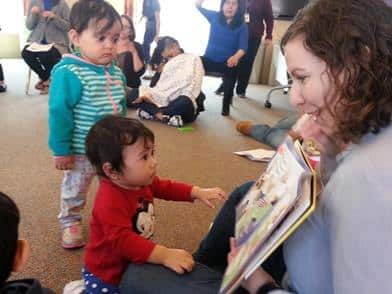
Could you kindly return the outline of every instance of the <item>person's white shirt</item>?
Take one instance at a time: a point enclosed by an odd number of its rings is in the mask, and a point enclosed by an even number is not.
[[[139,96],[146,96],[150,97],[151,101],[159,107],[165,107],[172,101],[183,95],[190,98],[196,110],[197,106],[196,99],[199,95],[201,91],[203,77],[204,75],[204,68],[202,63],[200,57],[189,53],[182,53],[171,59],[164,65],[160,78],[155,87],[152,88],[147,86],[142,85],[139,89]]]

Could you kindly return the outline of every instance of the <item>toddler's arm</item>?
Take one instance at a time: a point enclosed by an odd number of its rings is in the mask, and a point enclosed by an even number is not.
[[[160,245],[156,245],[147,260],[150,263],[163,265],[179,274],[182,274],[186,272],[190,272],[194,266],[194,261],[192,255],[188,252],[184,250],[179,249],[167,248]]]
[[[215,207],[211,201],[210,200],[218,199],[219,200],[226,199],[226,193],[221,189],[217,187],[213,188],[201,188],[197,186],[193,186],[191,193],[192,198],[194,199],[198,199],[204,203],[206,205],[212,208],[214,208]]]

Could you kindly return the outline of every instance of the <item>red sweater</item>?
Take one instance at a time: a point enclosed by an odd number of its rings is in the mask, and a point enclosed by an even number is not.
[[[130,262],[142,264],[145,263],[155,246],[155,243],[147,239],[153,234],[153,201],[154,197],[161,198],[166,200],[183,201],[192,201],[191,194],[192,186],[186,184],[173,182],[169,180],[160,180],[157,176],[151,185],[138,190],[129,190],[121,188],[110,181],[106,179],[102,178],[98,189],[90,222],[90,237],[86,249],[84,261],[87,270],[105,282],[117,286],[125,269]]]

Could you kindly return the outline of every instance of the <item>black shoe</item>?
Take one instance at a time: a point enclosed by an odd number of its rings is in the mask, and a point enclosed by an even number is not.
[[[224,97],[223,100],[222,109],[222,113],[221,111],[222,116],[226,116],[230,115],[230,106],[232,99],[232,97]]]
[[[6,92],[7,86],[5,84],[1,84],[0,87],[0,92]]]

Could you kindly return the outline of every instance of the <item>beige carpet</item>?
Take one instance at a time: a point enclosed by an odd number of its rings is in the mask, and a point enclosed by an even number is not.
[[[56,218],[59,210],[59,187],[62,176],[61,172],[55,170],[47,145],[47,96],[39,95],[33,88],[29,97],[24,94],[24,87],[28,68],[19,60],[2,60],[9,92],[0,95],[0,132],[1,136],[0,153],[0,189],[15,199],[21,211],[22,217],[20,232],[22,237],[29,240],[32,248],[32,255],[26,268],[13,278],[32,277],[40,279],[44,285],[60,293],[65,283],[80,278],[83,250],[67,251],[60,247],[58,226]],[[220,112],[222,98],[212,93],[220,81],[214,78],[206,78],[203,87],[207,97],[206,109],[192,125],[195,131],[183,133],[173,127],[169,127],[153,122],[145,122],[155,133],[160,176],[208,187],[219,186],[229,193],[238,184],[254,179],[265,166],[260,163],[256,163],[232,154],[233,151],[251,149],[261,147],[259,143],[236,132],[234,127],[237,120],[251,120],[266,123],[273,123],[288,112],[288,97],[279,91],[274,94],[273,110],[267,110],[262,107],[269,87],[250,85],[247,99],[234,98],[235,108],[231,110],[231,117],[221,117]],[[157,223],[155,241],[167,246],[181,248],[192,251],[196,248],[221,204],[215,209],[210,209],[199,203],[189,204],[158,201],[156,207]],[[96,181],[90,190],[87,206],[85,210],[85,230],[88,234],[87,222],[96,188]],[[129,111],[128,116],[135,117],[134,111]],[[36,78],[32,80],[32,88]]]

